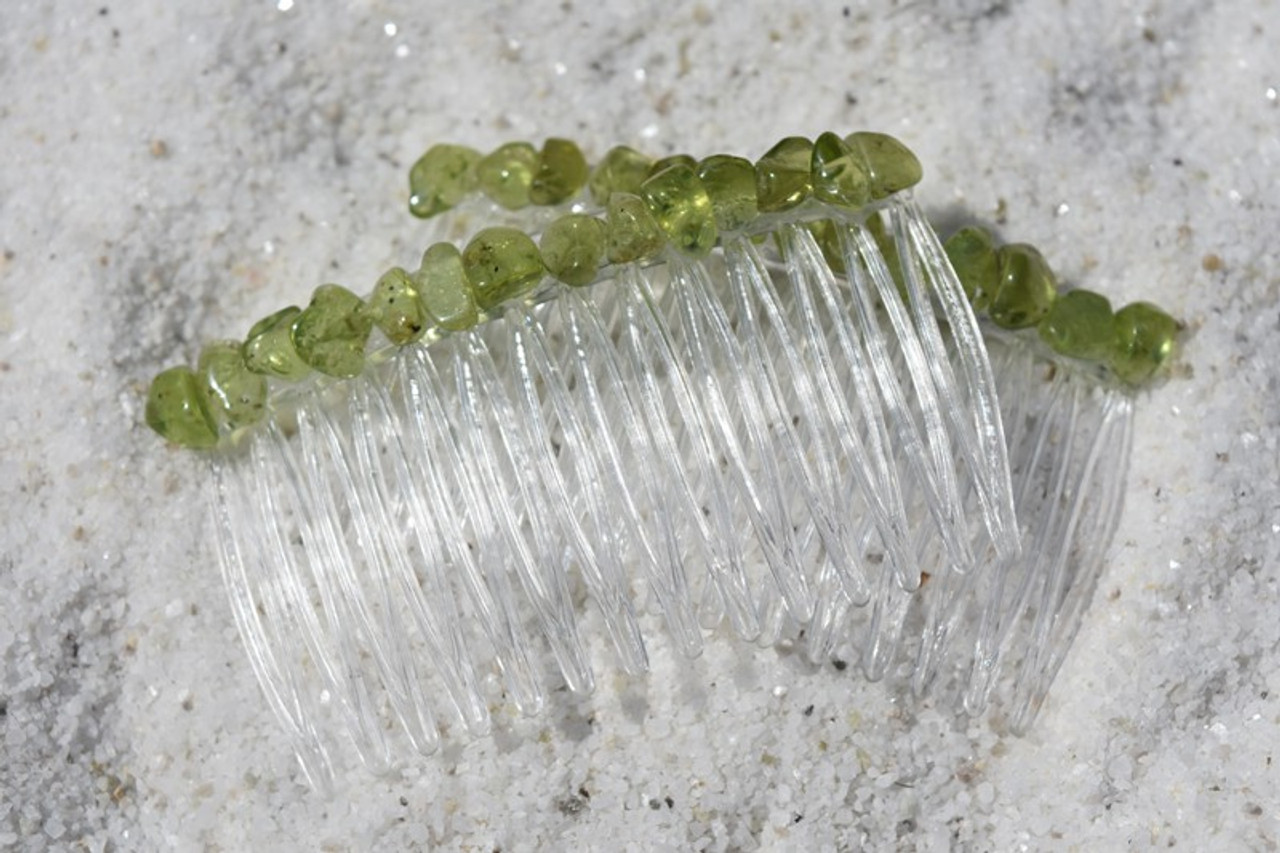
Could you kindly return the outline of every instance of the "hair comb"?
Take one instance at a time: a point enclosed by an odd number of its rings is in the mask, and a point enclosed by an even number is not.
[[[1170,359],[1178,324],[1145,302],[1114,311],[1102,295],[1059,288],[1047,262],[1029,245],[997,246],[984,230],[967,227],[942,244],[910,195],[921,165],[898,140],[876,133],[785,138],[755,163],[733,156],[651,158],[619,146],[592,169],[573,142],[509,143],[486,155],[458,145],[434,145],[410,171],[411,213],[459,229],[488,220],[463,246],[432,244],[415,270],[389,269],[365,299],[336,284],[321,285],[306,308],[288,307],[253,325],[245,340],[207,345],[196,368],[172,367],[153,380],[146,422],[169,441],[207,451],[222,572],[241,636],[268,703],[290,733],[305,775],[323,785],[347,736],[371,768],[392,766],[404,746],[430,753],[444,723],[481,735],[489,728],[490,676],[523,712],[537,713],[557,679],[578,693],[594,687],[584,612],[593,609],[620,667],[630,674],[647,670],[647,632],[661,629],[684,655],[698,655],[707,631],[723,624],[745,641],[799,641],[814,660],[852,653],[868,678],[899,677],[976,715],[998,694],[1017,730],[1033,719],[1087,606],[1120,511],[1134,391]]]

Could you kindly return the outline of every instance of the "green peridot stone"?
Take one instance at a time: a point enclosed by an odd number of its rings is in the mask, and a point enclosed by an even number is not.
[[[289,306],[257,322],[250,330],[241,348],[242,357],[247,368],[254,373],[275,377],[289,381],[297,381],[309,374],[311,369],[299,356],[292,341],[292,326],[301,311],[297,306]]]
[[[603,222],[591,216],[579,214],[570,214],[555,220],[545,229],[540,241],[541,256],[548,272],[561,281],[572,286],[581,286],[589,284],[595,280],[605,253],[606,229]]]
[[[428,150],[410,169],[410,213],[420,218],[428,218],[454,206],[466,197],[476,186],[475,166],[480,159],[480,153],[468,147],[446,144],[437,144]]]
[[[301,312],[293,324],[292,339],[299,356],[315,370],[326,375],[342,378],[354,377],[362,371],[365,363],[364,349],[373,325],[372,313],[357,295],[339,285],[325,284],[317,288],[308,307]]]
[[[698,161],[690,155],[686,154],[673,154],[656,160],[650,165],[645,178],[651,177],[675,165],[682,165],[696,171],[697,167]]]
[[[236,341],[221,341],[207,344],[200,354],[196,374],[206,401],[206,409],[216,423],[229,431],[258,422],[263,417],[268,393],[267,378],[248,370],[242,356],[240,343]]]
[[[491,227],[478,232],[462,252],[462,262],[467,278],[473,286],[476,303],[480,309],[487,311],[506,301],[522,296],[532,290],[544,275],[544,266],[536,245],[525,233],[511,227]]]
[[[1173,355],[1179,325],[1171,316],[1156,306],[1145,302],[1137,302],[1125,306],[1115,313],[1115,340],[1110,362],[1111,370],[1124,382],[1137,385],[1151,378]]]
[[[871,199],[868,169],[864,159],[860,153],[834,133],[825,132],[814,141],[811,158],[811,178],[814,197],[819,200],[832,205],[856,209],[868,203]]]
[[[1042,340],[1056,352],[1070,357],[1105,363],[1112,351],[1115,338],[1114,315],[1109,301],[1105,296],[1083,289],[1075,289],[1058,295],[1052,306],[1039,324],[1038,331]]]
[[[975,311],[981,311],[986,309],[998,285],[999,275],[999,264],[996,249],[991,236],[985,229],[970,225],[956,232],[944,244],[944,251],[950,261],[967,298]]]
[[[1007,244],[998,251],[999,271],[998,284],[987,311],[993,322],[1006,329],[1019,329],[1037,325],[1049,311],[1057,295],[1056,278],[1039,251],[1027,244]]]
[[[472,286],[464,269],[460,252],[453,244],[442,242],[429,247],[424,253],[420,268],[413,276],[418,295],[427,315],[437,327],[451,331],[462,331],[475,326],[479,319],[477,307]]]
[[[717,226],[722,231],[736,231],[749,225],[758,215],[756,196],[756,178],[754,165],[742,158],[728,155],[714,155],[703,160],[698,164],[697,173],[710,199]]]
[[[550,138],[545,141],[538,158],[537,167],[530,186],[530,201],[536,205],[555,205],[575,197],[587,182],[589,170],[586,160],[578,146],[571,141],[558,138]]]
[[[666,245],[666,237],[644,201],[640,197],[627,193],[615,192],[609,199],[606,210],[607,247],[606,256],[611,263],[619,264],[646,260],[659,254]]]
[[[649,173],[651,158],[626,146],[617,146],[609,151],[595,169],[589,180],[589,188],[593,199],[597,205],[606,206],[611,196],[620,192],[634,194],[638,193],[640,185]]]
[[[763,213],[784,211],[800,204],[811,194],[811,166],[813,143],[804,137],[786,137],[770,149],[755,165],[758,210]]]
[[[195,375],[188,367],[180,366],[163,371],[154,378],[149,388],[145,412],[146,423],[153,430],[167,440],[188,448],[209,448],[217,445],[218,435],[214,421],[207,409]]]
[[[683,164],[676,164],[648,178],[641,187],[641,194],[654,218],[672,243],[683,252],[695,256],[705,256],[714,247],[719,237],[709,195],[693,169]]]
[[[380,277],[368,301],[368,309],[376,325],[394,345],[405,345],[420,339],[427,326],[427,320],[414,283],[406,271],[397,267],[389,270]]]
[[[501,146],[478,162],[476,166],[476,174],[479,187],[489,198],[508,209],[520,209],[530,204],[530,189],[538,163],[538,152],[529,142],[512,142]]]
[[[873,132],[856,132],[844,139],[855,152],[860,152],[866,164],[869,177],[869,186],[872,199],[879,200],[895,192],[906,189],[918,183],[922,177],[922,168],[920,162],[913,152],[893,136]]]

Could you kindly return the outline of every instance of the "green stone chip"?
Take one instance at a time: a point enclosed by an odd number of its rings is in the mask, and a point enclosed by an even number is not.
[[[380,277],[368,301],[368,308],[375,324],[393,344],[404,345],[414,342],[422,336],[428,324],[426,315],[418,296],[415,284],[405,270],[398,267],[389,270]]]
[[[476,166],[477,181],[480,188],[489,198],[508,209],[520,209],[530,204],[530,191],[535,172],[538,166],[538,151],[528,142],[511,142],[501,146],[478,162]]]
[[[1110,368],[1121,380],[1133,385],[1141,384],[1151,378],[1174,354],[1179,324],[1171,316],[1156,306],[1143,301],[1127,305],[1116,312],[1114,348],[1110,360]]]
[[[207,344],[200,354],[196,373],[206,400],[206,408],[217,424],[229,431],[258,422],[264,416],[269,384],[264,376],[249,371],[243,360],[241,344],[236,341],[220,341]]]
[[[212,448],[218,443],[218,432],[212,417],[205,407],[204,397],[195,374],[184,365],[163,371],[154,378],[149,388],[145,411],[145,421],[150,428],[167,440],[188,448]]]
[[[1048,264],[1038,250],[1028,244],[1007,244],[998,251],[999,270],[998,285],[988,308],[988,314],[993,322],[1006,329],[1018,329],[1038,325],[1052,307],[1057,294],[1056,279]]]
[[[589,169],[586,159],[577,145],[571,141],[558,138],[547,138],[538,157],[537,167],[530,188],[530,201],[536,205],[554,205],[574,198],[586,184],[589,174]]]
[[[644,201],[638,196],[627,193],[616,192],[609,199],[606,211],[607,246],[606,255],[610,263],[619,264],[647,260],[658,255],[666,246],[666,237]]]
[[[760,212],[764,213],[784,211],[797,206],[809,197],[812,187],[811,181],[812,141],[802,137],[787,137],[780,141],[756,163],[757,204]]]
[[[1100,294],[1082,289],[1075,289],[1060,294],[1038,326],[1039,337],[1054,351],[1069,357],[1101,362],[1107,361],[1113,349],[1115,337],[1115,318],[1109,300]]]
[[[860,152],[867,165],[871,197],[877,201],[893,193],[912,187],[922,179],[922,166],[914,153],[894,137],[885,134],[869,132],[856,132],[844,139],[855,151]]]
[[[722,232],[735,231],[748,226],[758,216],[755,167],[748,161],[742,158],[728,155],[714,155],[703,160],[698,164],[697,173],[710,199],[717,226]]]
[[[420,218],[432,217],[456,205],[475,189],[477,180],[475,168],[481,157],[478,151],[467,147],[448,144],[437,144],[428,150],[410,169],[410,213]]]
[[[854,209],[862,207],[871,200],[870,177],[866,162],[860,151],[855,149],[834,133],[825,132],[814,141],[811,158],[811,176],[814,198],[829,204]]]
[[[719,236],[709,195],[694,170],[687,165],[680,163],[671,166],[647,179],[641,187],[641,195],[656,221],[676,248],[693,256],[704,256],[713,249]]]
[[[242,357],[247,368],[254,373],[278,378],[288,381],[297,381],[308,375],[312,369],[299,357],[292,340],[292,326],[301,311],[297,306],[289,306],[257,322],[250,330],[241,348]]]
[[[354,377],[363,370],[365,359],[364,349],[373,326],[373,318],[369,309],[355,293],[335,284],[325,284],[315,289],[310,305],[298,315],[293,325],[292,339],[299,356],[315,370],[326,375],[342,378]]]
[[[468,279],[473,287],[477,306],[487,311],[506,301],[519,297],[531,291],[544,275],[544,266],[537,247],[531,238],[519,230],[508,227],[491,227],[478,232],[462,252],[462,262]]]
[[[463,331],[476,325],[480,318],[472,286],[466,274],[459,251],[452,243],[442,242],[429,247],[424,253],[419,270],[414,274],[413,279],[421,302],[428,316],[436,327],[450,331]]]
[[[594,170],[588,184],[592,198],[597,205],[604,207],[614,193],[624,193],[637,194],[640,186],[649,173],[651,158],[626,146],[617,146],[608,152]]]
[[[989,232],[980,227],[971,226],[960,229],[944,242],[944,251],[950,261],[967,298],[975,311],[982,311],[987,308],[999,283],[999,264],[996,247]]]
[[[544,231],[540,241],[541,255],[546,268],[554,277],[571,286],[581,286],[589,284],[595,280],[605,254],[606,228],[603,222],[591,216],[579,214],[570,214],[554,220]]]

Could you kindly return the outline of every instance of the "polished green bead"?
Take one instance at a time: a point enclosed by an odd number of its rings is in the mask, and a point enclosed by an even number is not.
[[[755,168],[750,162],[742,158],[728,155],[714,155],[703,160],[698,164],[697,173],[710,199],[717,226],[722,231],[736,231],[748,225],[758,216]]]
[[[393,344],[404,345],[414,342],[422,336],[428,324],[425,311],[419,299],[415,284],[405,270],[398,267],[389,270],[380,277],[368,301],[368,307],[375,324]]]
[[[897,139],[885,134],[870,132],[856,132],[844,139],[855,151],[860,152],[867,166],[871,199],[879,200],[893,193],[913,186],[921,180],[923,172],[920,162],[914,153]]]
[[[1056,352],[1070,357],[1094,361],[1106,361],[1112,351],[1115,338],[1115,322],[1111,304],[1105,296],[1083,289],[1075,289],[1058,295],[1049,311],[1039,323],[1038,329],[1041,339]]]
[[[472,285],[466,274],[459,251],[452,243],[442,242],[429,247],[424,253],[419,270],[414,274],[413,279],[421,302],[427,315],[436,327],[450,331],[462,331],[477,325],[479,314]]]
[[[1038,250],[1028,244],[1007,244],[998,251],[999,271],[997,287],[988,309],[988,314],[993,322],[1005,329],[1018,329],[1038,325],[1053,305],[1057,294],[1056,279],[1048,264]]]
[[[248,370],[243,360],[240,343],[236,341],[220,341],[208,344],[203,348],[199,358],[196,374],[206,399],[206,408],[217,424],[230,430],[258,422],[264,416],[268,392],[267,378]]]
[[[659,254],[666,245],[666,237],[642,198],[628,193],[614,193],[609,199],[606,210],[607,243],[606,254],[609,261],[616,264],[647,260]]]
[[[508,209],[520,209],[530,204],[530,191],[534,175],[538,165],[538,152],[529,142],[512,142],[503,145],[477,162],[476,169],[477,182],[480,188],[489,198]]]
[[[967,298],[975,311],[981,311],[986,309],[998,285],[999,277],[999,263],[996,248],[989,232],[980,227],[970,226],[957,231],[944,244],[944,251],[950,261]]]
[[[571,141],[558,138],[550,138],[545,141],[539,154],[537,166],[530,188],[530,201],[536,205],[555,205],[575,197],[588,181],[589,169],[586,159],[577,145]]]
[[[649,173],[651,161],[649,157],[626,146],[617,146],[609,151],[593,171],[589,181],[590,194],[597,205],[606,206],[613,193],[619,192],[637,194],[640,186]]]
[[[813,194],[819,201],[838,206],[856,209],[871,201],[870,178],[865,160],[859,151],[855,149],[834,133],[825,132],[814,141],[811,158],[811,175]]]
[[[456,205],[476,188],[475,167],[481,155],[473,149],[462,146],[446,144],[437,144],[428,150],[410,169],[410,212],[421,219],[431,217]]]
[[[544,275],[544,266],[537,247],[529,236],[515,228],[505,227],[493,227],[482,230],[474,236],[462,253],[462,263],[468,279],[473,287],[476,303],[483,310],[488,311],[504,302],[524,295],[533,289]]]
[[[570,214],[555,220],[544,230],[540,242],[540,248],[544,264],[551,275],[570,286],[582,286],[594,282],[605,254],[606,230],[603,222],[591,216],[579,214]]]
[[[813,143],[804,137],[786,137],[770,149],[755,165],[758,209],[763,213],[783,211],[795,207],[809,197],[811,190],[811,166]]]
[[[144,417],[148,426],[167,440],[189,448],[209,448],[217,445],[218,435],[214,420],[208,411],[195,374],[188,367],[176,367],[163,371],[154,378],[149,388]]]
[[[324,284],[314,290],[310,305],[299,314],[293,325],[292,339],[299,356],[315,370],[326,375],[343,378],[355,377],[363,370],[365,359],[364,349],[373,326],[372,314],[360,298],[347,289],[335,284]]]
[[[641,187],[641,194],[654,218],[675,247],[691,256],[702,256],[708,254],[717,242],[718,232],[709,196],[693,169],[683,164],[676,164],[648,178]]]
[[[312,369],[299,357],[292,340],[292,326],[301,311],[297,306],[289,306],[257,322],[250,330],[241,348],[242,357],[247,368],[254,373],[275,377],[289,381],[296,381],[308,375]]]
[[[1115,340],[1110,362],[1111,370],[1123,381],[1133,385],[1141,384],[1150,378],[1173,356],[1179,324],[1168,314],[1156,306],[1145,302],[1137,302],[1125,306],[1115,313]]]
[[[696,172],[698,161],[690,155],[686,154],[675,154],[660,158],[652,162],[647,171],[646,178],[651,177],[675,165],[681,165],[690,168]]]

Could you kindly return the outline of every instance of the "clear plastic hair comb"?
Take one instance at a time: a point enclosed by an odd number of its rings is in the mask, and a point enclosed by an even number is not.
[[[1118,518],[1130,440],[1131,390],[1169,358],[1177,324],[1145,303],[1113,313],[1105,298],[1079,290],[1060,294],[1046,263],[1030,246],[995,247],[985,232],[966,228],[943,246],[910,197],[920,164],[898,141],[877,133],[785,139],[756,163],[727,156],[650,160],[627,148],[613,149],[593,172],[572,142],[509,143],[486,157],[460,146],[436,145],[413,167],[411,210],[425,219],[463,207],[511,223],[479,230],[464,248],[433,244],[416,271],[389,270],[366,301],[336,285],[321,286],[306,309],[288,308],[256,324],[245,341],[210,344],[195,371],[176,367],[157,376],[148,399],[147,423],[172,441],[208,450],[222,569],[239,630],[268,702],[291,734],[305,774],[322,785],[347,742],[375,770],[396,764],[405,744],[423,754],[436,748],[442,722],[480,735],[489,728],[490,676],[522,711],[536,714],[559,681],[578,693],[594,687],[584,609],[596,609],[619,667],[642,674],[649,662],[641,612],[657,613],[672,646],[693,657],[717,625],[755,643],[799,637],[814,660],[853,654],[869,679],[893,675],[976,715],[997,695],[1019,730],[1032,720],[1081,620]],[[478,188],[498,207],[464,200]],[[974,308],[991,322],[985,341]]]

